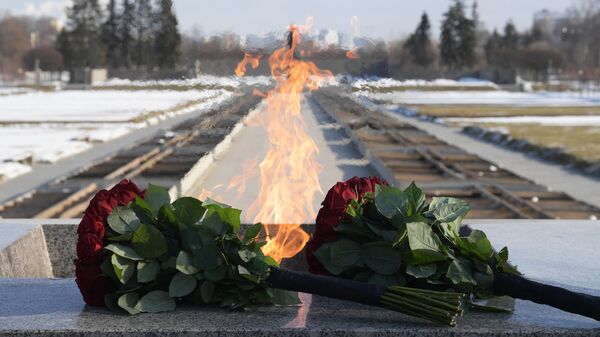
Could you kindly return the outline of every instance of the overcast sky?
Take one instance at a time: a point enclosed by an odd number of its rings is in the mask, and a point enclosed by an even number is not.
[[[176,11],[182,28],[185,32],[195,26],[200,27],[205,34],[224,31],[231,31],[241,34],[253,33],[258,34],[281,29],[292,23],[304,22],[305,18],[310,15],[314,16],[316,29],[329,28],[348,33],[353,32],[350,22],[351,16],[357,16],[361,35],[388,39],[400,37],[412,31],[417,24],[421,13],[427,10],[436,36],[442,15],[451,1],[445,0],[288,0],[174,0]],[[478,0],[480,17],[488,28],[502,28],[508,19],[512,19],[519,29],[526,29],[530,27],[533,14],[542,9],[562,11],[579,0]],[[70,0],[0,0],[0,11],[8,11],[15,14],[49,15],[64,18],[64,7]],[[465,0],[470,7],[473,0]]]

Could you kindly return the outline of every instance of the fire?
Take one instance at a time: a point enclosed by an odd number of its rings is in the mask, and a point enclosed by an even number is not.
[[[238,64],[235,70],[235,74],[238,76],[243,76],[246,72],[246,68],[249,63],[253,69],[255,69],[259,66],[260,60],[260,56],[254,56],[248,53],[245,53],[243,60]]]
[[[356,48],[351,49],[346,52],[346,57],[350,59],[358,59],[359,57],[358,53],[357,52]]]
[[[301,228],[301,224],[308,218],[314,219],[313,198],[316,193],[323,193],[318,178],[321,167],[317,160],[319,150],[314,140],[306,133],[304,120],[301,113],[302,101],[302,93],[305,88],[311,90],[317,88],[325,80],[333,76],[331,72],[319,69],[314,63],[299,60],[294,57],[301,33],[307,30],[312,24],[312,18],[308,18],[306,26],[291,26],[290,31],[290,46],[275,50],[268,60],[272,76],[276,83],[274,88],[266,93],[266,117],[263,122],[270,143],[265,157],[259,165],[260,188],[258,197],[249,210],[249,214],[254,216],[254,221],[265,224],[267,243],[263,248],[264,253],[271,256],[278,261],[297,255],[309,239],[309,235]],[[245,68],[248,57],[248,53],[235,70]],[[242,186],[238,178],[232,185]]]

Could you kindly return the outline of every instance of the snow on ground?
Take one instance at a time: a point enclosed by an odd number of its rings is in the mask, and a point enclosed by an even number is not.
[[[147,125],[156,124],[159,120],[200,109],[204,110],[221,103],[234,95],[226,90],[206,90],[202,91],[192,90],[188,92],[158,91],[68,91],[39,94],[35,93],[15,96],[8,100],[8,96],[0,97],[0,122],[4,122],[0,129],[0,182],[31,171],[29,166],[17,163],[27,161],[52,163],[61,159],[89,149],[97,142],[105,142]],[[129,122],[132,118],[149,111],[172,109],[175,105],[199,98],[207,98],[200,103],[153,117],[140,123]],[[19,123],[6,123],[14,120]],[[59,123],[65,120],[69,123]]]
[[[403,87],[413,87],[426,86],[437,87],[435,86],[444,87],[450,87],[454,86],[459,87],[489,87],[491,91],[499,88],[495,83],[489,81],[470,78],[467,78],[456,81],[457,80],[444,79],[424,80],[420,79],[404,80],[401,81],[389,78],[375,78],[373,79],[356,79],[352,81],[352,86],[359,89],[376,88]]]
[[[20,94],[31,92],[35,91],[34,90],[29,88],[9,87],[0,87],[0,96],[2,96]]]
[[[577,93],[531,93],[500,91],[401,91],[385,93],[373,93],[361,91],[356,93],[359,96],[365,96],[371,99],[375,99],[397,104],[418,105],[422,104],[451,105],[499,105],[522,106],[600,106],[600,98],[586,96],[582,96]]]
[[[29,172],[31,171],[31,167],[27,165],[19,163],[13,162],[0,162],[0,182],[4,181]]]
[[[515,116],[513,117],[492,117],[470,118],[443,118],[443,121],[450,123],[470,124],[493,123],[499,123],[522,124],[522,123],[546,125],[553,126],[600,126],[600,116]]]
[[[0,97],[0,122],[81,122],[85,121],[98,122],[125,122],[146,112],[171,109],[177,105],[193,100],[212,97],[224,94],[224,90],[154,91],[85,90],[74,90],[72,91],[46,92],[38,92],[26,94]]]
[[[171,86],[190,87],[197,86],[232,87],[237,88],[244,84],[247,85],[269,85],[273,79],[267,76],[246,76],[242,77],[232,76],[227,77],[208,75],[202,75],[196,78],[179,80],[140,81],[135,81],[124,79],[113,78],[103,82],[94,83],[94,86],[133,86],[137,87],[154,86]]]

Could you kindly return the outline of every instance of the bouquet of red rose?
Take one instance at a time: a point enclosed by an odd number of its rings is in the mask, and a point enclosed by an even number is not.
[[[453,325],[457,315],[461,314],[460,300],[463,295],[455,292],[441,292],[394,286],[388,287],[327,276],[314,275],[281,269],[272,258],[263,254],[260,248],[266,243],[258,239],[262,225],[256,224],[240,232],[240,210],[209,200],[202,202],[194,198],[184,197],[171,202],[167,189],[152,185],[142,192],[132,182],[124,180],[109,191],[101,190],[91,201],[78,228],[79,238],[77,245],[76,280],[86,303],[133,314],[174,310],[177,303],[210,304],[233,309],[262,304],[299,304],[296,294],[290,291],[299,291],[379,306]],[[424,311],[435,310],[436,316],[419,314]]]
[[[560,309],[600,320],[600,298],[547,285],[525,279],[508,261],[508,251],[506,247],[496,253],[483,231],[461,228],[461,221],[470,209],[464,201],[452,198],[434,197],[428,204],[424,193],[413,183],[404,190],[390,186],[378,178],[361,178],[355,177],[345,182],[337,183],[328,193],[317,216],[315,232],[307,245],[306,254],[311,273],[328,275],[386,286],[398,285],[433,291],[456,291],[469,294],[468,302],[472,308],[496,311],[510,311],[510,307],[498,306],[497,296],[506,295],[550,305]],[[414,308],[410,310],[413,315],[436,320],[443,320],[445,316],[436,307],[430,309]],[[384,303],[394,297],[383,297]]]

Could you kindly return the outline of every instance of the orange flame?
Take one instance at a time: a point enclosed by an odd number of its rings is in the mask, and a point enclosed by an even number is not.
[[[245,75],[247,65],[250,64],[253,70],[254,69],[255,69],[259,66],[260,62],[260,55],[254,56],[248,53],[245,53],[243,60],[238,64],[235,70],[235,74],[239,77]]]
[[[261,91],[255,88],[254,87],[252,94],[253,96],[257,96],[265,98],[267,97],[267,95]]]
[[[356,48],[351,49],[346,52],[346,57],[350,59],[358,59],[359,57],[358,53],[357,52]]]
[[[310,237],[300,226],[307,218],[314,219],[313,199],[316,192],[322,193],[318,177],[321,167],[317,160],[318,148],[314,140],[306,133],[304,120],[301,113],[302,92],[306,88],[310,90],[317,88],[326,79],[333,76],[331,72],[319,69],[314,63],[295,59],[294,55],[301,31],[305,31],[312,23],[312,19],[308,18],[306,26],[293,26],[289,29],[292,36],[292,44],[290,48],[281,48],[273,52],[268,61],[272,76],[275,80],[275,88],[268,92],[266,97],[267,109],[267,117],[264,122],[270,144],[266,156],[259,165],[260,179],[260,189],[258,197],[249,210],[249,215],[254,215],[254,221],[264,223],[268,242],[263,248],[263,252],[279,261],[293,256],[300,252]]]

